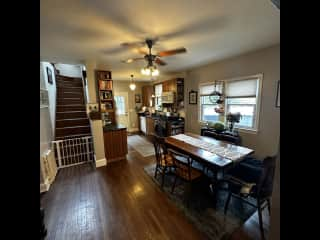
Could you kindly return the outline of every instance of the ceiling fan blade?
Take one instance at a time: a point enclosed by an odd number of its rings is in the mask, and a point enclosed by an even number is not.
[[[155,60],[155,64],[156,63],[163,66],[163,65],[167,65],[167,63],[163,61],[159,58],[156,58]]]
[[[134,61],[145,59],[142,57],[139,58],[132,58],[125,60],[121,60],[121,62],[126,63],[132,63]]]
[[[124,47],[132,48],[141,47],[145,45],[145,42],[132,42],[130,43],[127,42],[119,44]]]
[[[138,51],[138,53],[145,55],[149,54],[148,53],[148,52],[144,50],[139,48],[137,51]]]
[[[187,51],[186,48],[183,47],[183,48],[174,49],[174,50],[163,51],[158,53],[157,55],[161,57],[169,56],[177,54],[184,53]]]

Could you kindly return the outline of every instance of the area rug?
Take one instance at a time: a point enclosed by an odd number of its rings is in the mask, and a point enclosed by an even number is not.
[[[155,152],[153,144],[138,135],[131,135],[133,136],[128,136],[128,144],[138,152],[144,157],[155,155]]]
[[[189,206],[187,207],[184,194],[185,187],[185,183],[178,180],[173,194],[171,194],[171,188],[174,178],[173,173],[165,176],[164,186],[162,190],[175,205],[183,212],[187,219],[211,240],[227,240],[235,230],[243,224],[255,211],[253,207],[235,198],[231,198],[227,215],[224,215],[224,205],[227,198],[227,192],[224,190],[219,191],[217,205],[215,209],[213,206],[213,197],[209,189],[210,178],[204,177],[193,183],[191,196],[189,202]],[[144,168],[145,172],[150,176],[155,184],[160,188],[161,178],[159,173],[156,179],[154,176],[155,164],[152,164]]]

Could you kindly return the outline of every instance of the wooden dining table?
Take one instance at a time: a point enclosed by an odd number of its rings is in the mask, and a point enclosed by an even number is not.
[[[213,179],[212,177],[213,186],[214,204],[216,204],[218,187],[216,187],[219,181],[218,178],[218,174],[221,170],[223,172],[226,168],[236,164],[240,162],[247,156],[254,153],[254,150],[244,147],[232,144],[225,141],[217,140],[209,137],[201,136],[196,134],[191,133],[179,134],[183,140],[183,135],[191,137],[195,139],[199,139],[204,143],[208,143],[218,147],[223,147],[227,149],[232,149],[232,151],[239,153],[239,157],[231,159],[219,154],[214,153],[209,151],[204,148],[197,146],[191,144],[186,141],[176,138],[180,136],[171,136],[165,138],[165,142],[166,146],[182,153],[189,156],[194,160],[201,164],[213,172]]]

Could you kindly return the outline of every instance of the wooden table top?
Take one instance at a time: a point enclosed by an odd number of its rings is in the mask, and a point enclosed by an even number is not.
[[[164,140],[166,144],[174,148],[178,149],[184,153],[190,155],[190,157],[201,160],[218,167],[224,167],[232,163],[232,160],[218,155],[205,150],[182,141],[172,137],[168,137]],[[231,146],[238,152],[245,155],[240,159],[235,161],[240,161],[245,156],[252,154],[254,150],[240,146],[234,145],[224,141],[214,139],[209,137],[201,136],[196,134],[190,133],[185,133],[185,135],[199,139],[222,147],[226,147]]]

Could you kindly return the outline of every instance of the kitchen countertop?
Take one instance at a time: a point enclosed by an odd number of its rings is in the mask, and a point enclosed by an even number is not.
[[[123,130],[127,128],[127,127],[121,124],[109,124],[111,125],[107,125],[103,127],[103,130],[104,132],[111,131]]]

